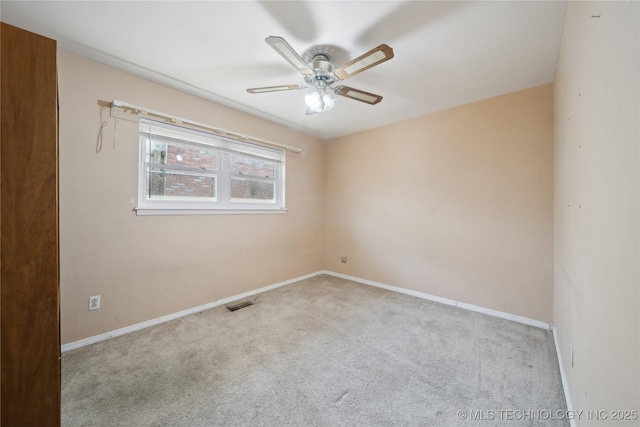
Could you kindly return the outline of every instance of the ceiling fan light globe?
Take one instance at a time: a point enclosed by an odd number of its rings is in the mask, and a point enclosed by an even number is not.
[[[316,112],[322,112],[323,110],[323,106],[322,99],[319,93],[315,91],[305,96],[305,104],[312,110]]]
[[[318,89],[318,88],[311,93],[305,96],[305,103],[309,109],[316,113],[325,112],[330,110],[334,107],[335,103],[335,99],[331,95],[326,93],[322,88]]]
[[[328,111],[332,109],[334,107],[335,103],[335,99],[328,94],[325,94],[322,98],[323,104],[324,106],[323,111]]]

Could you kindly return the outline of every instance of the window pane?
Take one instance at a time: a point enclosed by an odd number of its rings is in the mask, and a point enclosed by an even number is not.
[[[166,158],[167,144],[163,143],[160,143],[156,141],[151,141],[149,145],[148,154],[147,152],[148,157],[147,161],[154,163],[166,163]]]
[[[275,186],[273,181],[262,181],[246,179],[240,179],[232,178],[231,183],[231,202],[258,202],[262,203],[267,202],[275,202]]]
[[[200,174],[193,172],[178,171],[164,168],[148,168],[148,180],[149,186],[147,194],[148,200],[199,200],[216,201],[216,176],[208,174]]]
[[[274,178],[274,173],[275,165],[273,161],[269,160],[235,154],[230,154],[230,163],[231,173],[261,177]]]
[[[158,163],[198,169],[217,170],[217,156],[214,148],[210,147],[195,145],[182,144],[178,142],[163,142],[151,141],[149,153],[149,162]]]

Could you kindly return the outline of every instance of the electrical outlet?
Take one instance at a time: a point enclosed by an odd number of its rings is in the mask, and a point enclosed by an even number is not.
[[[95,296],[90,296],[89,299],[89,304],[88,309],[91,310],[96,310],[100,308],[101,296],[99,295]]]
[[[347,257],[346,255],[342,255],[341,258],[341,262],[343,263],[347,263]]]

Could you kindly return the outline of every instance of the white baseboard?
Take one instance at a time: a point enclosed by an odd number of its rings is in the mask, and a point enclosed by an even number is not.
[[[263,287],[258,289],[233,296],[188,309],[175,313],[153,319],[108,332],[66,344],[61,346],[61,352],[65,352],[119,336],[183,317],[205,310],[230,303],[231,302],[242,299],[306,279],[316,276],[320,273],[312,273],[306,275]]]
[[[428,300],[464,309],[481,313],[500,318],[535,327],[550,330],[550,324],[540,321],[516,315],[461,302],[428,294],[403,288],[388,285],[356,277],[324,270],[318,273],[329,275],[388,290],[409,295]]]
[[[547,323],[515,315],[473,305],[424,293],[384,284],[356,277],[324,270],[316,272],[267,286],[251,291],[212,302],[175,313],[153,319],[66,344],[61,346],[61,351],[65,352],[129,333],[153,326],[235,301],[316,276],[320,274],[325,274],[388,290],[413,296],[452,306],[485,314],[544,329],[550,329],[550,325]]]
[[[564,392],[565,400],[567,407],[567,413],[575,414],[570,396],[570,394],[566,377],[562,362],[563,360],[559,344],[557,335],[557,331],[554,325],[552,327],[553,337],[558,361],[561,379]],[[575,427],[575,419],[570,417],[570,427]]]

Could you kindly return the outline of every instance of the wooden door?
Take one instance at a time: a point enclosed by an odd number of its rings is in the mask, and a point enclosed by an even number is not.
[[[2,23],[0,33],[1,64],[0,159],[0,347],[0,417],[4,426],[60,426],[60,365],[58,239],[57,108],[56,41]]]

